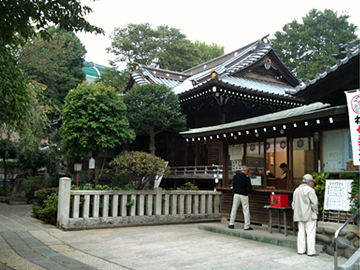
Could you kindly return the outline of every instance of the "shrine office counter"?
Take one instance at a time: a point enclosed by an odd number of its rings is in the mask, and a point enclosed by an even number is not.
[[[291,206],[293,195],[293,191],[276,189],[275,190],[265,189],[254,189],[250,192],[249,197],[250,212],[251,218],[251,223],[256,224],[269,224],[269,210],[263,206],[270,206],[270,196],[273,192],[276,194],[287,194],[289,197],[289,206]],[[232,188],[217,187],[216,190],[222,192],[221,199],[221,210],[222,218],[228,220],[230,219],[233,197]],[[237,212],[236,221],[244,222],[242,207],[240,206]],[[292,211],[288,211],[291,212],[287,214],[287,224],[293,224],[293,215]],[[239,227],[242,228],[243,224]]]

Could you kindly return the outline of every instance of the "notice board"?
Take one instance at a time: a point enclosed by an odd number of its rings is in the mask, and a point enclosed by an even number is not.
[[[349,192],[351,192],[351,184],[353,180],[326,180],[325,192],[324,209],[325,210],[330,210],[349,211],[350,209],[350,201],[349,196],[350,198]]]

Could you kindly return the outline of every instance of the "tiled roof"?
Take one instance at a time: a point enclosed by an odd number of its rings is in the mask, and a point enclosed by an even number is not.
[[[331,108],[329,104],[325,104],[320,102],[317,102],[312,104],[285,110],[278,112],[272,113],[251,118],[245,119],[224,124],[193,129],[187,130],[189,131],[180,132],[181,135],[196,135],[214,132],[220,132],[225,133],[227,130],[235,128],[242,129],[246,129],[255,124],[263,123],[264,126],[270,122],[272,122],[290,118],[299,116],[313,113],[323,109]]]
[[[282,97],[293,97],[284,91],[292,92],[295,90],[290,84],[282,83],[276,83],[274,79],[264,80],[248,78],[246,76],[235,75],[235,74],[247,69],[259,61],[262,61],[267,54],[274,49],[266,37],[261,39],[235,51],[214,59],[183,72],[172,72],[139,65],[139,68],[132,73],[132,77],[137,84],[155,83],[159,84],[163,84],[171,88],[173,92],[179,95],[184,94],[215,81],[220,83],[241,89],[245,89]],[[212,79],[211,75],[214,71],[217,73],[216,79]],[[285,68],[292,78],[296,83],[297,79]]]
[[[297,87],[296,85],[295,91],[293,90],[288,90],[287,93],[290,94],[294,95],[301,91],[302,91],[307,88],[307,87],[316,83],[327,76],[331,73],[335,71],[340,67],[347,64],[349,61],[351,59],[359,56],[360,48],[359,41],[351,43],[353,44],[353,45],[346,47],[346,45],[342,45],[343,47],[348,49],[349,50],[344,58],[340,59],[337,60],[335,65],[327,67],[325,71],[326,72],[316,74],[314,79],[312,80],[308,80],[304,83],[305,82],[301,82]]]
[[[240,86],[239,85],[243,88],[256,91],[260,93],[265,93],[269,94],[270,93],[275,95],[284,96],[292,96],[284,92],[294,90],[294,88],[288,85],[280,83],[275,83],[263,80],[251,78],[243,76],[238,77],[234,76],[230,76],[224,75],[221,79],[222,82],[232,85],[236,86]]]

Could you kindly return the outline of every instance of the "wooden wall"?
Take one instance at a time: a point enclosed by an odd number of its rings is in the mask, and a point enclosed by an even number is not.
[[[258,224],[269,224],[269,216],[268,209],[264,208],[265,205],[270,205],[270,194],[275,190],[253,190],[249,196],[250,211],[251,219],[251,223]],[[221,204],[221,210],[222,218],[229,220],[231,212],[232,204],[232,197],[233,199],[232,189],[228,188],[217,188],[217,191],[222,191]],[[278,194],[289,194],[289,206],[291,206],[293,192],[285,190],[276,190],[275,193]],[[288,210],[287,215],[287,222],[288,226],[292,226],[293,222],[293,212]],[[242,207],[240,206],[237,212],[236,221],[244,221],[242,210]],[[277,222],[277,214],[273,210],[273,224]],[[283,224],[283,217],[281,220]]]

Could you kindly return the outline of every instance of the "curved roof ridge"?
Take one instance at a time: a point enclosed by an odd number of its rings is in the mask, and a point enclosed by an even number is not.
[[[325,78],[328,75],[336,70],[341,66],[344,65],[349,62],[349,60],[358,55],[359,55],[360,50],[360,46],[357,47],[357,48],[351,51],[348,51],[346,55],[343,59],[338,59],[334,65],[332,66],[328,66],[323,73],[317,73],[314,78],[313,80],[307,80],[306,82],[302,82],[297,86],[295,88],[295,92],[290,92],[288,93],[293,95],[299,92],[304,90],[307,87],[314,84],[321,79]]]
[[[226,73],[234,73],[239,71],[250,65],[260,59],[267,53],[271,50],[271,46],[266,46],[262,48],[261,48],[255,52],[250,54],[236,64],[230,67],[226,70]]]

